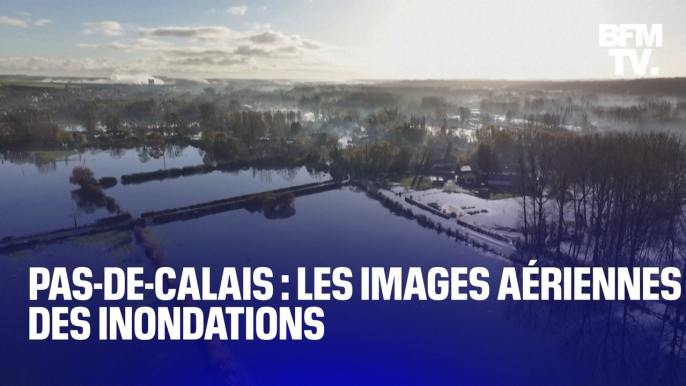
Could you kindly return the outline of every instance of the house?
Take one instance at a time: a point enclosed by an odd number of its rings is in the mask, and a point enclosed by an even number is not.
[[[512,180],[503,176],[489,175],[487,178],[487,183],[489,186],[504,187],[508,187],[512,186]]]
[[[432,176],[430,177],[432,184],[432,186],[435,187],[443,187],[443,184],[444,186],[446,180],[445,179],[443,176]]]
[[[455,177],[456,163],[453,161],[439,160],[434,162],[432,166],[433,174],[440,176],[447,180],[448,179],[452,179]]]
[[[461,176],[464,181],[465,184],[475,184],[477,178],[476,174],[472,171],[472,169],[469,165],[465,165],[460,167],[460,172]]]
[[[493,172],[488,174],[486,183],[490,186],[497,187],[515,187],[521,185],[521,178],[517,172],[513,171],[501,171],[499,172]]]
[[[467,173],[462,175],[463,181],[464,179],[465,184],[475,184],[477,178],[475,174],[471,172],[469,172]]]

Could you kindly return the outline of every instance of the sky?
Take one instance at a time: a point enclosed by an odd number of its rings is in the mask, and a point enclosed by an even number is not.
[[[148,0],[87,1],[81,0],[0,0],[0,73],[54,76],[100,77],[123,82],[133,82],[151,77],[327,80],[336,81],[380,79],[501,79],[524,80],[620,78],[614,72],[614,60],[598,42],[598,26],[602,23],[663,24],[663,46],[653,48],[649,65],[659,67],[659,75],[667,77],[686,76],[686,1],[680,0],[519,0],[268,0],[256,1],[234,0]],[[630,71],[622,77],[633,77]]]

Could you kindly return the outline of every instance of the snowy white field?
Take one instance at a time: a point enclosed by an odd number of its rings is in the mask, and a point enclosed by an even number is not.
[[[461,220],[475,225],[481,228],[492,230],[507,236],[517,236],[520,226],[522,209],[520,204],[516,198],[510,198],[494,200],[489,200],[477,197],[470,194],[446,192],[441,189],[433,189],[417,191],[399,186],[395,186],[391,190],[397,193],[402,192],[404,196],[411,196],[415,200],[424,204],[436,203],[440,207],[446,204],[456,209],[457,217]]]

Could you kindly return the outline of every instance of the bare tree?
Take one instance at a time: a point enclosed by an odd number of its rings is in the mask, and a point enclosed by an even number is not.
[[[73,208],[68,216],[69,218],[73,219],[74,224],[74,228],[76,228],[78,227],[77,222],[77,220],[80,216],[81,218],[81,213],[79,209],[77,208]]]

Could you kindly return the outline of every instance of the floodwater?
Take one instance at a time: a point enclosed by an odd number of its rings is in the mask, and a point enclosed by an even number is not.
[[[37,159],[33,152],[0,151],[0,215],[0,239],[9,236],[19,236],[72,227],[74,222],[70,215],[77,204],[71,193],[78,187],[69,183],[69,177],[73,168],[77,166],[85,166],[92,169],[96,178],[115,177],[119,179],[122,175],[203,164],[203,158],[198,149],[188,145],[184,148],[169,148],[155,159],[142,149],[92,150],[48,159]],[[184,206],[245,194],[270,190],[329,179],[327,174],[310,175],[304,167],[295,169],[271,170],[248,169],[229,173],[217,171],[213,173],[124,186],[120,183],[114,187],[104,190],[106,194],[115,198],[123,211],[128,211],[135,215],[148,211]],[[82,225],[112,215],[103,207],[87,207],[78,213],[77,224]]]
[[[196,302],[203,310],[212,306],[281,307],[322,307],[325,335],[320,341],[228,341],[220,344],[227,360],[218,364],[203,341],[98,341],[95,331],[87,341],[28,341],[28,306],[75,306],[74,302],[29,301],[28,267],[90,267],[99,281],[104,266],[145,267],[147,281],[152,281],[154,266],[128,231],[85,238],[0,257],[0,305],[6,311],[0,331],[0,373],[5,384],[226,384],[228,365],[237,384],[265,385],[284,384],[365,384],[426,385],[481,384],[536,385],[653,384],[632,374],[629,379],[612,374],[619,366],[605,365],[610,375],[598,370],[593,350],[600,345],[585,336],[578,338],[577,320],[589,325],[598,321],[598,337],[611,319],[596,319],[595,313],[571,308],[550,310],[542,303],[497,301],[495,296],[502,268],[509,264],[505,259],[484,253],[417,225],[414,221],[394,216],[377,202],[349,187],[297,198],[293,216],[273,220],[243,209],[145,228],[148,236],[163,254],[167,265],[178,270],[184,267],[212,267],[212,287],[218,287],[223,267],[270,267],[277,278],[286,273],[291,279],[287,285],[274,278],[274,297],[271,301],[223,302]],[[297,267],[340,267],[349,267],[354,274],[353,289],[358,291],[360,267],[450,267],[488,267],[491,295],[486,301],[362,301],[356,291],[349,301],[296,301]],[[310,176],[306,170],[272,172],[269,178],[249,170],[236,173],[218,173],[133,185],[120,185],[107,191],[127,210],[134,212],[192,204],[213,199],[311,182],[327,176]],[[58,163],[53,173],[37,173],[32,165],[23,165],[29,176],[17,172],[18,164],[0,165],[0,178],[26,193],[28,202],[3,182],[0,194],[3,216],[8,216],[0,235],[43,231],[65,223],[61,208],[73,207],[68,180],[69,169],[80,162]],[[98,177],[156,169],[160,162],[141,164],[133,149],[116,159],[104,152],[82,156]],[[131,306],[170,307],[178,304],[153,300],[104,302],[96,297],[77,305],[91,308],[92,326],[97,326],[96,308],[103,306]],[[655,348],[647,332],[656,324],[649,320],[631,330],[633,351],[643,351],[643,343]],[[192,165],[201,160],[195,149],[188,148],[166,166]],[[627,367],[646,377],[647,364],[638,357],[626,355]],[[616,352],[609,352],[601,358],[617,363]],[[280,292],[289,292],[290,301],[280,301]],[[108,215],[101,208],[92,217]]]

